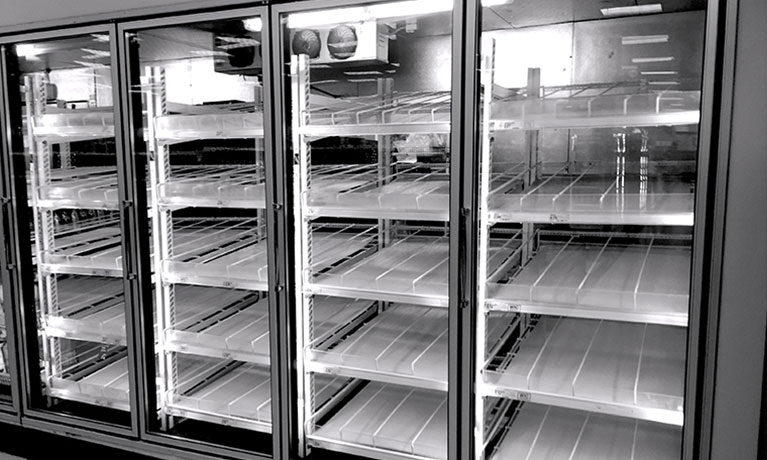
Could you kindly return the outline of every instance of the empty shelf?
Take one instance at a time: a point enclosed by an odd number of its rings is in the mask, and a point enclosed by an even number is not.
[[[266,290],[268,281],[267,258],[267,243],[254,226],[254,221],[216,221],[213,225],[195,224],[181,228],[174,232],[174,257],[170,260],[164,260],[162,264],[163,280],[167,282],[257,290]],[[346,256],[359,250],[364,246],[364,242],[351,242],[339,236],[329,236],[317,239],[316,258],[329,261],[339,260]]]
[[[533,460],[605,460],[622,459],[645,460],[678,460],[681,454],[681,428],[611,416],[589,413],[575,410],[525,403],[518,409],[509,425],[504,428],[503,440],[488,457],[492,460],[526,459]]]
[[[265,208],[265,179],[263,169],[259,168],[254,165],[216,166],[178,166],[173,168],[171,180],[158,186],[158,203],[162,206],[168,208],[176,208],[189,206],[202,207],[247,208]]]
[[[414,165],[394,174],[380,175],[388,182],[379,186],[379,174],[376,166],[341,166],[334,170],[325,172],[314,179],[306,198],[308,216],[317,216],[404,219],[447,221],[449,211],[449,180],[446,164],[429,164],[427,165]]]
[[[683,422],[683,408],[686,342],[687,329],[678,327],[565,318],[542,317],[518,342],[508,356],[507,364],[485,371],[487,394],[565,407],[634,418],[681,426]]]
[[[100,276],[122,276],[122,234],[119,227],[116,223],[114,225],[92,226],[87,226],[81,231],[73,231],[64,236],[55,238],[55,248],[40,253],[40,270],[45,273],[93,275]]]
[[[299,128],[301,134],[309,136],[352,136],[406,134],[418,133],[429,134],[450,132],[450,93],[445,91],[395,93],[390,101],[386,102],[379,96],[338,99],[324,98],[311,94],[311,109],[297,116],[309,120],[308,124]]]
[[[45,332],[48,336],[120,345],[126,345],[124,293],[124,288],[122,280],[117,278],[99,279],[84,277],[61,279],[57,281],[58,315],[47,315],[45,319]]]
[[[48,383],[47,392],[49,396],[123,410],[130,410],[128,369],[127,358],[117,360],[102,367],[97,367],[95,371],[78,377],[52,377]]]
[[[648,166],[639,165],[636,172],[630,171],[605,174],[590,165],[576,173],[567,173],[567,164],[554,174],[546,176],[533,184],[528,192],[495,193],[489,198],[490,220],[494,222],[518,222],[628,225],[673,225],[692,226],[694,218],[693,207],[694,201],[693,182],[689,175],[669,175],[639,170]]]
[[[116,210],[118,206],[117,172],[115,167],[77,167],[79,168],[55,169],[51,171],[51,184],[40,187],[37,202],[38,207],[46,209],[75,208]]]
[[[156,118],[155,123],[155,137],[158,142],[168,144],[204,139],[226,139],[249,138],[259,138],[264,136],[263,115],[259,112],[252,113],[244,112],[228,112],[223,111],[216,113],[181,115],[169,115]]]
[[[490,309],[507,310],[530,313],[653,323],[686,326],[688,316],[690,261],[690,247],[673,246],[652,240],[645,244],[628,244],[616,242],[610,237],[601,242],[575,236],[565,242],[542,242],[531,259],[519,269],[517,261],[511,259],[512,267],[508,275],[501,270],[487,282],[487,304]]]
[[[532,130],[562,128],[587,128],[659,126],[698,124],[700,117],[700,91],[669,91],[655,92],[614,94],[620,87],[616,85],[606,91],[604,86],[573,88],[569,91],[577,91],[577,97],[557,97],[567,92],[568,88],[562,88],[557,95],[553,91],[544,98],[520,99],[493,103],[492,126],[493,130],[516,129]]]
[[[380,383],[370,382],[325,423],[307,436],[312,444],[317,447],[353,454],[385,459],[397,458],[432,459],[445,459],[447,455],[447,394]]]
[[[40,140],[46,140],[51,143],[70,142],[110,138],[114,137],[114,115],[111,107],[100,110],[65,110],[57,109],[55,113],[34,116],[32,129],[34,137]]]

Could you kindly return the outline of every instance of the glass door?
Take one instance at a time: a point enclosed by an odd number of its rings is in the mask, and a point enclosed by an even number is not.
[[[277,10],[282,28],[283,101],[288,136],[285,160],[293,169],[289,182],[292,192],[297,290],[295,294],[299,354],[298,371],[303,380],[304,445],[316,454],[334,458],[341,452],[383,459],[401,458],[442,459],[447,457],[449,190],[452,2],[399,1],[329,7],[323,2],[307,2]]]
[[[482,105],[479,252],[481,278],[477,336],[479,350],[477,431],[482,437],[476,457],[497,460],[516,458],[538,459],[681,458],[684,419],[687,340],[690,308],[691,251],[697,166],[705,12],[705,1],[673,5],[657,3],[612,8],[578,2],[562,2],[561,8],[547,8],[528,2],[508,2],[482,8],[481,51]]]
[[[136,181],[146,187],[151,254],[141,254],[154,269],[149,281],[153,302],[155,356],[148,377],[158,410],[149,414],[151,433],[251,451],[271,453],[272,411],[266,208],[264,132],[262,38],[262,10],[215,15],[216,19],[191,22],[181,17],[128,25],[126,35],[130,47],[131,93],[140,95],[132,116],[139,125],[132,159],[139,165]]]
[[[13,150],[16,201],[19,217],[18,240],[22,240],[23,280],[29,293],[26,320],[37,324],[38,340],[28,337],[32,408],[83,416],[115,424],[129,425],[131,405],[124,286],[123,234],[121,225],[120,148],[115,136],[115,118],[112,35],[107,29],[90,28],[76,36],[25,39],[8,46],[7,91],[12,112],[10,122],[15,136]]]

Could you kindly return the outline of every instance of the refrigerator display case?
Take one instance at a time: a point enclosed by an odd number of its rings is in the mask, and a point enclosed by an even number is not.
[[[38,340],[29,337],[29,370],[34,391],[30,396],[33,408],[77,415],[119,425],[130,425],[130,373],[126,330],[125,275],[123,243],[123,194],[118,179],[121,166],[115,123],[112,35],[105,29],[92,28],[78,35],[59,38],[43,38],[14,44],[11,49],[8,71],[9,92],[18,91],[19,110],[13,113],[10,121],[19,138],[13,148],[16,205],[20,210],[19,236],[31,246],[29,254],[20,254],[28,268],[23,281],[30,289],[28,321],[36,323]]]
[[[477,399],[476,403],[477,459],[541,458],[554,459],[638,458],[675,459],[682,457],[692,244],[702,77],[702,40],[705,21],[704,1],[676,10],[646,11],[642,8],[589,9],[585,4],[564,22],[545,10],[524,9],[516,3],[482,7],[480,115],[478,264],[479,274],[477,324]],[[516,247],[498,263],[492,249],[511,229],[518,230]],[[489,333],[501,321],[510,332],[496,339]]]
[[[447,457],[447,414],[449,211],[450,73],[451,5],[426,4],[435,2],[379,2],[358,6],[292,5],[278,10],[283,40],[285,119],[289,120],[288,153],[292,167],[287,189],[292,192],[296,283],[295,304],[300,399],[303,403],[301,445],[333,456],[344,453],[384,459],[442,459]],[[318,405],[325,377],[338,376],[350,379],[327,407]],[[321,312],[329,304],[346,316],[329,328]],[[330,241],[345,252],[325,250]]]

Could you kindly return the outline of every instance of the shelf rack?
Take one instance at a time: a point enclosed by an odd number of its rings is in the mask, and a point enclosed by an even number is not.
[[[255,165],[206,165],[202,166],[175,166],[171,168],[171,173],[168,181],[157,185],[158,203],[162,208],[173,209],[185,207],[209,207],[228,208],[261,209],[265,208],[265,178],[263,169]]]
[[[376,316],[367,319],[366,323],[340,341],[327,346],[322,332],[305,350],[305,368],[310,372],[332,374],[447,392],[448,314],[444,308],[394,304]],[[490,328],[491,339],[500,337],[506,326],[503,321],[496,321]]]
[[[31,117],[33,121],[31,129],[34,137],[38,140],[44,140],[51,143],[86,141],[112,138],[115,137],[113,107],[104,107],[97,109],[61,109],[47,106],[44,112]],[[24,85],[29,89],[29,85]]]
[[[116,167],[107,166],[105,167],[86,167],[55,169],[51,169],[51,181],[48,185],[40,187],[37,199],[37,207],[50,210],[68,208],[118,210],[118,198],[117,175]]]
[[[517,189],[508,194],[499,189],[491,190],[488,200],[489,222],[562,223],[579,224],[693,226],[694,184],[692,176],[683,174],[673,175],[663,174],[662,170],[652,171],[646,161],[641,160],[635,165],[616,160],[616,164],[607,166],[609,174],[604,166],[595,164],[577,165],[570,163],[562,165],[552,173],[541,174],[540,179],[532,183],[529,189],[521,191]]]
[[[72,274],[117,277],[122,276],[122,235],[116,221],[106,220],[82,227],[55,239],[55,243],[40,252],[39,268],[43,274]]]
[[[102,362],[98,362],[98,356],[87,358],[92,361],[93,365],[71,375],[52,375],[48,380],[48,385],[46,389],[48,396],[126,411],[130,411],[128,366],[126,357]]]
[[[380,383],[370,382],[328,420],[317,424],[316,430],[306,436],[313,446],[356,455],[371,456],[384,459],[445,459],[447,455],[447,397],[445,393]]]
[[[450,133],[450,105],[451,97],[449,91],[424,91],[408,93],[393,92],[389,101],[382,100],[380,96],[345,98],[326,98],[311,94],[312,106],[301,111],[294,116],[305,118],[308,122],[300,128],[299,134],[310,137],[339,136],[358,136],[406,134],[427,134]]]
[[[240,112],[221,110],[219,112],[194,114],[160,115],[155,118],[154,135],[155,140],[162,145],[166,145],[202,139],[221,139],[260,138],[264,137],[263,116],[261,112]]]
[[[487,396],[497,396],[594,412],[621,416],[679,426],[683,424],[684,373],[686,329],[679,327],[551,317],[538,318],[537,323],[527,328],[498,366],[493,364],[484,370],[485,380],[481,393]]]
[[[522,459],[591,460],[636,459],[671,460],[678,459],[681,454],[681,429],[625,418],[529,403],[525,403],[516,409],[510,421],[503,429],[502,440],[488,457],[491,460]]]
[[[632,87],[624,83],[614,83],[542,88],[539,97],[528,98],[522,97],[493,100],[491,128],[496,131],[513,129],[518,130],[535,130],[565,128],[601,128],[630,126],[634,127],[688,125],[698,123],[700,118],[700,91],[648,91],[637,86]]]
[[[528,261],[522,265],[521,253],[525,245],[521,245],[496,271],[488,276],[486,305],[488,310],[511,311],[515,312],[686,326],[688,317],[690,254],[689,241],[676,240],[658,235],[634,241],[612,236],[595,237],[573,234],[564,241],[542,240]]]

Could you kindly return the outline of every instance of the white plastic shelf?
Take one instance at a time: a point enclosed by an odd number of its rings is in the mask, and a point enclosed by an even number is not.
[[[608,460],[621,459],[648,460],[676,460],[681,457],[682,432],[680,428],[617,417],[561,408],[525,403],[514,415],[512,422],[504,428],[503,440],[488,457],[492,460],[527,459],[532,460]]]
[[[494,222],[513,222],[630,225],[669,225],[692,226],[694,218],[694,185],[688,175],[670,175],[651,171],[650,165],[632,165],[623,164],[612,173],[604,173],[602,169],[595,165],[579,167],[576,172],[567,172],[572,165],[565,165],[555,173],[545,175],[526,191],[507,193],[493,193],[489,198],[490,220]]]
[[[449,204],[449,181],[447,164],[422,164],[408,167],[394,174],[379,173],[376,165],[343,165],[319,174],[313,179],[311,189],[306,193],[307,214],[312,217],[320,216],[371,218],[406,219],[437,221],[448,220]],[[387,181],[384,185],[379,185],[381,180]]]
[[[390,101],[384,101],[379,97],[364,97],[341,99],[323,98],[315,95],[311,96],[311,108],[298,116],[306,117],[308,123],[299,129],[299,133],[308,136],[356,136],[373,135],[450,133],[450,93],[446,91],[434,91],[432,92],[394,93]]]
[[[55,238],[55,248],[40,253],[39,268],[43,273],[54,274],[74,274],[117,277],[122,275],[122,235],[117,222],[107,221],[103,224],[89,225],[84,225],[81,231],[74,230],[63,236]]]
[[[235,364],[218,360],[185,357],[178,358],[179,374],[179,388],[167,391],[164,411],[170,415],[264,432],[271,432],[271,390],[269,368],[253,364]],[[317,395],[316,404],[321,405],[345,384],[345,379],[325,377],[316,381],[322,389]]]
[[[443,307],[448,306],[448,262],[449,254],[447,237],[432,237],[413,234],[395,242],[388,246],[363,258],[358,258],[337,266],[323,273],[316,274],[304,288],[310,293],[355,298],[382,300],[428,306]],[[513,247],[498,247],[491,245],[490,251],[492,260],[505,260],[500,254],[510,255],[513,251]]]
[[[45,140],[52,143],[71,142],[104,139],[114,137],[114,115],[111,106],[98,110],[77,110],[49,109],[47,114],[35,116],[33,120],[32,132],[37,140]]]
[[[102,367],[95,371],[84,376],[63,378],[54,376],[48,382],[47,392],[48,396],[127,411],[130,410],[128,365],[127,358],[122,358]]]
[[[543,98],[528,98],[494,102],[492,109],[492,129],[497,130],[515,129],[520,130],[533,130],[563,128],[586,128],[668,126],[698,124],[700,117],[700,91],[689,91],[627,92],[623,87],[605,88],[601,86],[592,88],[585,87],[569,89],[565,88],[548,94]]]
[[[485,371],[485,394],[564,407],[633,418],[680,426],[683,422],[686,329],[679,327],[566,318],[544,317],[517,342],[508,358],[507,364]]]
[[[172,168],[171,180],[158,185],[158,202],[163,208],[198,207],[241,208],[252,209],[265,207],[265,199],[264,170],[253,165],[208,165],[204,166],[176,166]]]
[[[47,336],[120,345],[126,345],[125,313],[123,283],[121,279],[111,278],[69,277],[57,281],[57,293],[59,312],[55,315],[46,315],[44,330]]]
[[[239,221],[227,221],[197,222],[181,227],[174,231],[174,252],[172,260],[162,260],[162,277],[165,282],[256,290],[266,290],[268,281],[267,258],[267,243],[265,237],[259,234],[254,219]],[[315,259],[325,261],[336,261],[363,248],[365,241],[349,241],[341,236],[325,235],[316,240]]]
[[[567,241],[542,241],[531,259],[520,268],[518,259],[510,258],[509,274],[502,268],[489,278],[487,285],[487,309],[574,317],[591,318],[686,326],[688,317],[690,263],[691,249],[682,245],[670,245],[651,239],[646,243],[627,244],[607,237],[601,241],[574,236]]]
[[[263,115],[259,112],[230,112],[222,111],[218,113],[161,116],[155,119],[155,139],[162,144],[170,144],[205,139],[227,139],[250,138],[260,138],[264,136]]]
[[[63,169],[52,169],[51,174],[51,181],[50,185],[40,187],[37,202],[37,207],[46,209],[75,208],[117,210],[119,205],[116,167],[109,166],[107,167],[83,167]]]
[[[352,454],[383,458],[442,459],[447,458],[447,395],[444,393],[380,383],[370,382],[326,422],[307,435],[314,446]]]

